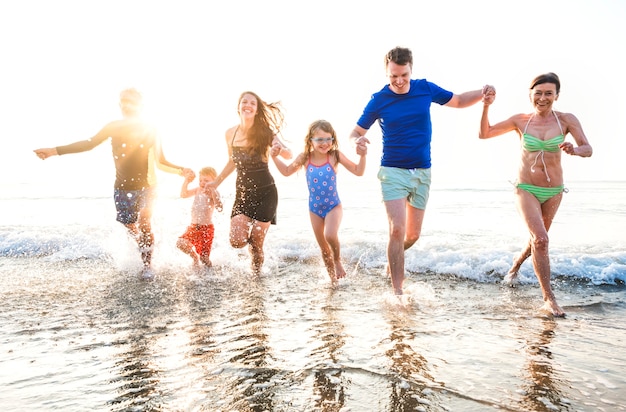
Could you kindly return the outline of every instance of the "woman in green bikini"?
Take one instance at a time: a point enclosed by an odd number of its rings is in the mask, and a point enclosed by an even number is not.
[[[542,290],[544,304],[542,308],[557,316],[565,316],[564,311],[557,303],[550,284],[551,275],[548,246],[549,242],[548,231],[559,207],[565,189],[561,161],[561,152],[582,157],[592,156],[592,149],[588,142],[579,120],[573,114],[554,111],[553,104],[558,98],[560,90],[560,81],[557,75],[553,73],[538,75],[530,84],[530,98],[534,111],[529,114],[517,114],[494,125],[490,125],[488,117],[488,109],[495,99],[495,91],[491,89],[486,90],[483,96],[483,110],[479,135],[479,139],[487,139],[513,131],[517,133],[521,141],[521,158],[515,192],[517,207],[527,226],[530,233],[530,240],[519,255],[514,259],[513,265],[504,279],[504,283],[513,284],[517,279],[519,269],[524,261],[531,256],[535,273]],[[564,140],[569,133],[576,144]]]

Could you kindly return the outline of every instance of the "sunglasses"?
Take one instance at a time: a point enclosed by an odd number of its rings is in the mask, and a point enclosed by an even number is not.
[[[330,143],[334,141],[334,138],[332,137],[328,137],[330,138],[311,138],[310,140],[315,143]]]

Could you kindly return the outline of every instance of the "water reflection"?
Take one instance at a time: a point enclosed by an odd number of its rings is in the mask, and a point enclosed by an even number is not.
[[[336,306],[337,295],[330,292],[321,309],[322,313],[320,321],[314,327],[313,339],[321,345],[313,350],[311,356],[317,364],[314,368],[314,393],[315,405],[320,411],[331,412],[339,411],[344,405],[345,399],[346,383],[342,375],[343,367],[339,362],[339,352],[345,343],[344,336],[344,324],[337,317],[337,312],[342,309]]]
[[[111,381],[117,386],[118,396],[110,401],[114,411],[139,410],[159,411],[163,409],[159,388],[160,373],[155,361],[155,342],[162,331],[163,327],[152,325],[158,320],[163,303],[164,294],[157,288],[156,284],[139,287],[124,280],[111,285],[107,301],[111,305],[106,307],[105,315],[112,323],[112,331],[117,340],[112,344],[123,349],[114,365],[117,376]]]
[[[523,410],[539,412],[561,410],[570,410],[569,406],[562,403],[564,397],[561,391],[561,382],[555,377],[556,373],[553,366],[554,362],[550,344],[555,336],[556,323],[555,319],[541,319],[539,325],[524,324],[520,326],[520,332],[524,334],[526,343],[526,376],[520,391],[523,395],[519,403]]]
[[[411,316],[403,316],[399,314],[391,317],[389,323],[391,331],[388,340],[391,347],[384,352],[391,361],[390,370],[396,376],[392,376],[389,410],[394,411],[409,411],[422,410],[425,406],[439,403],[436,394],[431,388],[443,386],[435,381],[435,377],[431,374],[427,359],[419,353],[418,345],[420,332],[416,324],[411,320]]]
[[[228,410],[251,411],[271,411],[274,407],[274,386],[272,381],[277,371],[271,367],[271,352],[268,342],[268,335],[266,331],[268,321],[265,309],[266,281],[263,277],[255,277],[250,279],[239,295],[240,302],[238,306],[231,301],[231,309],[239,311],[232,314],[230,318],[231,322],[228,327],[230,336],[234,336],[227,345],[234,354],[228,358],[228,362],[224,367],[231,369],[232,381],[228,383],[227,396],[233,399]]]

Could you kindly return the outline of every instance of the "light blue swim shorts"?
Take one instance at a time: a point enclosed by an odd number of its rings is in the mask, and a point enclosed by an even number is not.
[[[431,169],[407,169],[381,166],[377,176],[381,183],[381,188],[383,201],[388,201],[400,199],[407,199],[412,206],[418,209],[425,210],[428,200],[431,181]]]

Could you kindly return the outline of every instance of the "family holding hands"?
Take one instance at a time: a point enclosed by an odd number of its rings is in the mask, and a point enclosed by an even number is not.
[[[180,197],[194,197],[190,225],[177,242],[178,248],[191,256],[195,264],[211,265],[209,258],[214,234],[212,212],[223,208],[217,188],[232,172],[236,171],[236,194],[231,213],[230,242],[234,248],[248,247],[253,273],[260,274],[264,260],[263,244],[270,225],[276,223],[278,193],[269,168],[270,157],[280,173],[288,176],[304,168],[309,194],[309,214],[312,228],[332,285],[347,275],[342,263],[338,233],[343,211],[337,185],[337,173],[340,165],[356,176],[362,176],[365,170],[369,128],[377,121],[382,132],[382,153],[378,175],[389,226],[387,250],[387,270],[395,295],[402,295],[405,273],[404,252],[419,240],[431,183],[431,129],[430,107],[432,103],[455,108],[465,108],[482,101],[483,107],[478,138],[487,139],[515,131],[520,138],[521,156],[514,193],[518,210],[531,236],[502,282],[514,283],[523,262],[530,257],[543,294],[544,309],[555,316],[565,316],[551,289],[548,244],[548,231],[559,207],[565,189],[560,153],[585,157],[591,156],[592,149],[576,116],[554,110],[553,105],[560,93],[560,80],[555,73],[542,74],[531,81],[529,96],[533,111],[527,114],[517,114],[495,124],[490,123],[488,111],[496,96],[495,87],[488,85],[476,90],[456,94],[424,79],[412,79],[413,59],[410,48],[397,47],[386,53],[384,61],[388,83],[369,100],[349,137],[356,150],[357,162],[339,149],[339,139],[330,121],[314,120],[305,136],[302,152],[295,156],[279,137],[284,122],[280,104],[266,102],[250,90],[241,94],[238,103],[239,123],[226,130],[225,139],[229,159],[219,174],[210,167],[199,172],[199,186],[191,190],[187,187],[195,178],[195,171],[171,163],[165,159],[155,129],[141,119],[142,95],[134,89],[123,90],[119,99],[123,118],[106,124],[93,138],[68,145],[34,150],[39,158],[91,150],[110,137],[116,170],[114,193],[118,221],[125,225],[140,248],[146,279],[153,276],[150,266],[154,237],[151,227],[152,204],[154,199],[154,167],[185,176]],[[569,133],[574,142],[564,140]]]

